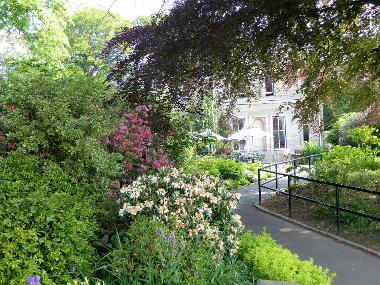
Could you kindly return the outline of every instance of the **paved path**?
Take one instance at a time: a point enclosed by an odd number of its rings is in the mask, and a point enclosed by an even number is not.
[[[314,232],[263,212],[252,206],[253,201],[258,202],[258,187],[255,183],[254,185],[237,190],[242,196],[238,211],[246,227],[256,232],[260,232],[263,228],[267,228],[268,232],[282,245],[287,248],[296,253],[303,259],[313,258],[317,264],[328,268],[337,274],[334,284],[339,285],[380,285],[380,259],[374,256],[370,255],[346,245]],[[286,184],[282,180],[279,185],[283,188]]]

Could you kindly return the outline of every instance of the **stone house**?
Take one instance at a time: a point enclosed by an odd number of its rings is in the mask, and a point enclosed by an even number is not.
[[[305,142],[314,142],[322,145],[323,137],[323,133],[315,131],[307,125],[303,125],[293,119],[293,107],[288,104],[294,102],[301,97],[297,92],[297,85],[288,87],[280,82],[273,82],[266,80],[265,82],[257,83],[259,95],[257,99],[249,99],[242,97],[238,99],[233,112],[236,119],[238,129],[247,128],[256,128],[266,133],[265,137],[248,137],[235,144],[235,149],[242,151],[264,153],[266,161],[271,161],[275,159],[280,160],[284,158],[288,158],[293,154],[299,153]],[[322,122],[322,109],[316,119],[316,123],[320,126]]]

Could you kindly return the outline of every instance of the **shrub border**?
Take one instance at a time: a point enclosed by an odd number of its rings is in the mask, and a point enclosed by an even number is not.
[[[313,231],[317,233],[332,239],[338,242],[365,252],[366,253],[374,256],[378,258],[380,258],[380,252],[371,249],[364,246],[348,240],[333,234],[320,230],[295,220],[283,215],[276,213],[274,213],[263,207],[254,202],[251,206],[255,207],[259,210],[271,215],[282,219],[292,223]]]

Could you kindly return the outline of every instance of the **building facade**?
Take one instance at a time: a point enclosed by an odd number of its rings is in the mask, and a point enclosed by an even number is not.
[[[241,151],[264,153],[267,160],[287,158],[292,154],[296,154],[300,152],[305,142],[314,142],[322,145],[323,138],[322,137],[323,133],[315,131],[307,125],[303,125],[293,119],[294,111],[291,103],[295,102],[299,97],[296,84],[289,88],[280,82],[275,83],[267,81],[262,83],[257,83],[259,95],[257,100],[250,100],[244,97],[239,98],[234,108],[234,116],[238,123],[238,128],[256,128],[265,132],[266,136],[246,138],[234,146]],[[322,121],[322,108],[320,113],[316,118],[318,126]]]

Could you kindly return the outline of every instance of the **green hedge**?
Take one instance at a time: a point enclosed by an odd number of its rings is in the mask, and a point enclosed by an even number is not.
[[[253,271],[253,273],[257,278],[270,280],[294,282],[303,285],[331,285],[336,274],[331,274],[328,270],[314,264],[313,260],[301,261],[298,256],[277,244],[267,232],[264,232],[259,235],[254,235],[250,233],[246,233],[242,236],[238,255]]]
[[[363,188],[378,191],[380,190],[380,159],[367,149],[349,146],[335,146],[333,150],[327,154],[323,156],[323,159],[315,164],[315,171],[312,175],[314,178]],[[379,206],[380,198],[374,195],[362,192],[352,191],[343,188],[341,189],[340,202],[342,207],[376,216],[378,215],[380,208]],[[341,222],[345,225],[346,229],[352,230],[367,231],[379,229],[380,223],[372,221],[372,220],[345,212],[341,212]],[[335,204],[335,187],[315,185],[312,192],[317,199],[326,203]],[[336,220],[335,212],[328,208],[322,207],[314,207],[313,210],[317,216],[327,218],[332,221]]]
[[[205,156],[200,158],[195,157],[190,160],[188,164],[184,168],[184,172],[189,173],[202,172],[206,172],[210,175],[218,177],[227,181],[230,189],[236,188],[240,186],[245,186],[257,181],[257,172],[258,168],[263,164],[259,163],[245,163],[231,159],[220,158],[210,157]],[[267,177],[265,175],[264,179]]]
[[[317,143],[311,142],[306,142],[303,147],[302,151],[302,155],[306,157],[308,156],[315,155],[319,155],[326,152],[327,150],[326,148],[322,146]]]
[[[321,179],[327,181],[347,184],[347,180],[352,173],[357,172],[373,171],[380,169],[380,161],[376,156],[362,148],[347,146],[335,146],[333,150],[327,154],[323,156],[323,160],[316,164],[314,178]],[[368,188],[370,183],[371,185],[372,176],[368,176],[368,180],[361,176],[361,184],[354,183],[355,185],[364,188]]]

